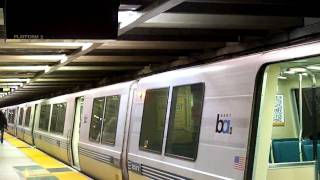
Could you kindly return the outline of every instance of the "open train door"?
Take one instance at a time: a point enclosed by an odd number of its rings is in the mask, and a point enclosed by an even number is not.
[[[320,79],[319,74],[320,66],[317,59],[310,58],[306,59],[272,64],[267,66],[261,79],[263,83],[259,86],[260,100],[260,108],[256,110],[256,120],[258,120],[256,126],[251,129],[256,132],[256,138],[252,147],[255,147],[255,153],[250,156],[254,163],[252,168],[247,168],[253,170],[252,177],[247,177],[254,179],[268,179],[266,180],[280,179],[301,180],[299,179],[319,180],[319,155],[320,143],[319,139],[320,129],[320,110]]]

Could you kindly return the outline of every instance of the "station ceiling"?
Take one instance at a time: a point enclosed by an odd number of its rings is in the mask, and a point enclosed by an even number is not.
[[[317,37],[320,31],[320,14],[318,10],[317,1],[284,0],[122,0],[119,12],[119,21],[118,40],[84,42],[82,41],[54,42],[48,41],[44,42],[19,40],[7,42],[4,39],[4,22],[2,12],[0,19],[0,40],[0,88],[10,88],[14,91],[10,93],[0,93],[0,106],[4,106],[23,102],[82,90],[131,79],[154,73],[199,63],[209,59],[213,59],[240,52],[308,37]]]

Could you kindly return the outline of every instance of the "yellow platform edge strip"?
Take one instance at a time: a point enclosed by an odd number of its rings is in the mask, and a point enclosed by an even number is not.
[[[49,168],[60,168],[69,167],[41,151],[37,149],[32,147],[28,144],[9,134],[5,133],[4,138],[7,142],[16,147],[27,156],[33,160],[36,163],[42,167],[46,169]],[[56,177],[60,180],[84,180],[89,179],[77,171],[68,171],[66,172],[59,172],[51,173],[51,175]],[[26,147],[31,147],[29,148],[25,148]],[[23,147],[23,148],[19,148],[19,147]]]

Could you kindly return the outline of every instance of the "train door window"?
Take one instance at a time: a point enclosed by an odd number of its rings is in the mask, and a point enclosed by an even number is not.
[[[18,124],[22,126],[23,120],[24,109],[22,108],[20,108],[19,115],[19,123]]]
[[[40,114],[39,125],[39,129],[43,130],[44,131],[48,131],[49,121],[50,116],[51,106],[50,104],[44,104],[46,105],[41,105]]]
[[[63,133],[65,121],[66,108],[67,104],[65,103],[60,103],[58,104],[53,104],[51,119],[50,130],[50,132],[61,134]]]
[[[199,139],[201,119],[202,117],[202,112],[204,93],[204,86],[203,82],[198,84],[186,85],[173,88],[171,106],[169,121],[168,135],[165,154],[168,155],[190,159],[195,160],[197,155]]]
[[[166,116],[168,99],[169,88],[164,88],[158,89],[147,90],[145,96],[143,114],[142,119],[141,132],[140,136],[139,145],[140,149],[147,150],[153,152],[160,153],[162,152],[163,136]]]
[[[116,96],[110,96],[106,97],[105,111],[104,114],[103,130],[102,135],[102,143],[109,144],[115,144],[116,133],[118,117],[120,102],[120,96],[118,95]]]
[[[101,131],[103,118],[103,114],[105,102],[105,97],[98,97],[100,98],[95,98],[93,103],[93,107],[91,120],[89,134],[89,140],[92,141],[100,142],[101,135]]]
[[[29,127],[30,121],[31,116],[30,118],[31,114],[31,107],[28,107],[26,111],[25,124],[24,123],[25,127]]]

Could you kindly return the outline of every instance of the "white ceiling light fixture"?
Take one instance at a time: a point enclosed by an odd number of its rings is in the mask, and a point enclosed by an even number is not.
[[[311,65],[306,67],[308,68],[306,69],[313,70],[320,70],[320,66],[315,65]]]
[[[8,87],[9,86],[23,86],[23,83],[19,82],[20,83],[0,83],[0,87],[4,86]]]
[[[122,11],[118,12],[118,22],[120,22],[120,29],[128,25],[129,24],[130,24],[136,20],[141,16],[142,16],[142,13],[140,13],[133,11]]]
[[[289,71],[292,71],[297,73],[301,73],[306,72],[306,69],[304,68],[298,67],[294,67],[296,68],[289,68]]]
[[[83,45],[82,46],[81,50],[84,51],[90,48],[93,44],[94,43],[87,43]]]
[[[64,55],[66,56],[62,57],[62,59],[60,61],[61,64],[67,61],[68,60],[68,56]]]
[[[292,75],[296,73],[297,72],[289,70],[287,71],[282,72],[285,74],[289,74]]]
[[[288,78],[284,76],[278,76],[278,79],[285,80]]]
[[[50,71],[51,67],[47,65],[44,70],[45,72],[46,73]]]
[[[0,69],[0,71],[41,71],[45,69],[47,67],[45,66],[1,66]]]
[[[13,78],[9,78],[1,79],[0,77],[0,82],[26,82],[29,80],[27,79]]]

